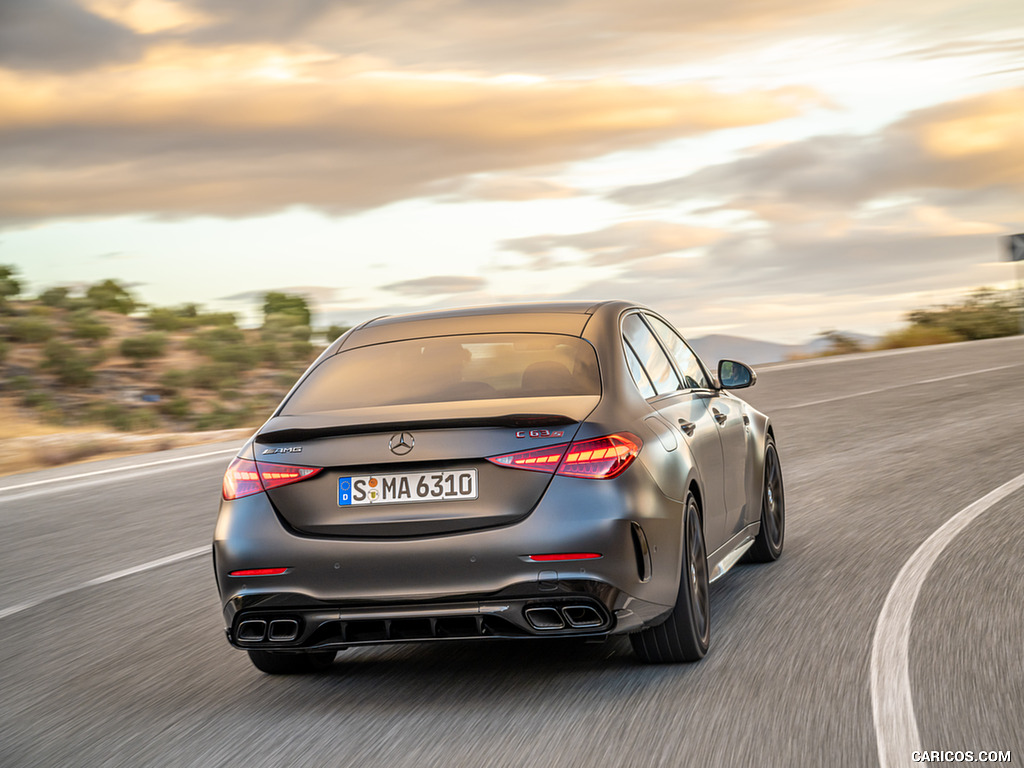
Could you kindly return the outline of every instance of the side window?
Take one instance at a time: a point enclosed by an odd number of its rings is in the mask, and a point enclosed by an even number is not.
[[[689,389],[702,389],[710,387],[707,378],[696,356],[674,329],[659,318],[648,314],[648,319],[669,351],[684,379],[684,386]]]
[[[668,358],[650,330],[637,313],[627,315],[622,324],[624,334],[651,379],[657,394],[665,394],[681,388],[679,380],[674,371]]]
[[[653,397],[657,394],[655,390],[634,351],[627,341],[623,338],[623,343],[628,367],[633,378],[640,392],[645,398],[649,398]]]

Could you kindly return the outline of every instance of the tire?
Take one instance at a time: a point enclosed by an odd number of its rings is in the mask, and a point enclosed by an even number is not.
[[[275,675],[303,674],[322,671],[328,668],[333,662],[336,654],[332,651],[307,653],[297,652],[292,653],[256,650],[249,650],[248,653],[251,661],[256,668],[265,673]]]
[[[760,530],[753,544],[744,557],[745,562],[762,563],[773,562],[781,556],[783,548],[785,532],[785,500],[782,473],[778,455],[773,439],[769,436],[766,444]]]
[[[639,659],[646,663],[673,663],[699,661],[707,652],[710,641],[710,606],[706,552],[699,510],[694,496],[688,492],[684,508],[683,520],[684,534],[680,581],[675,606],[665,621],[657,626],[650,627],[630,635],[632,647]]]

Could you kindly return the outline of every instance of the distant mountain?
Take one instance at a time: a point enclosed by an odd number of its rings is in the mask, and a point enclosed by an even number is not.
[[[841,331],[841,335],[858,343],[866,349],[875,345],[880,341],[879,337],[855,332]],[[819,337],[803,346],[803,351],[807,354],[817,354],[827,351],[832,344],[827,338]]]
[[[781,361],[804,352],[804,346],[784,344],[728,335],[712,334],[707,336],[689,339],[690,344],[698,354],[713,369],[720,359],[733,359],[753,365]]]
[[[713,334],[688,340],[700,357],[710,366],[715,367],[719,359],[734,359],[753,365],[784,361],[795,357],[819,355],[830,347],[830,340],[819,337],[805,344],[784,344],[728,335]],[[878,342],[878,337],[859,333],[842,331],[841,334],[869,348]]]

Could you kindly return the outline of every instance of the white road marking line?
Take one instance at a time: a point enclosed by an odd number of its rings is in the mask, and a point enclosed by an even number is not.
[[[1024,472],[958,512],[921,544],[902,568],[888,594],[877,622],[872,644],[870,666],[870,684],[874,725],[881,768],[911,765],[911,753],[922,748],[913,703],[909,674],[909,640],[915,604],[928,573],[945,548],[976,518],[1001,500],[1024,487]]]
[[[211,554],[211,544],[175,554],[92,579],[72,587],[67,588],[0,610],[0,620],[35,607],[50,600],[60,597],[94,586],[100,585],[132,575],[155,569],[160,567],[203,555]]]
[[[237,453],[238,448],[233,448],[185,456],[148,462],[120,467],[94,471],[7,486],[0,487],[0,493],[13,490],[103,475],[119,472],[125,472],[152,466],[161,465],[232,453]]]
[[[772,412],[806,407],[840,401],[903,388],[961,378],[1016,367],[1023,364],[1009,364],[983,369],[977,369],[961,373],[906,383],[896,384],[869,390],[806,402],[798,404],[774,407],[770,409]]]

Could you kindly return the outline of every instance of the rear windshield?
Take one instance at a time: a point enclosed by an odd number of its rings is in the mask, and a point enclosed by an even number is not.
[[[344,351],[324,361],[306,378],[281,411],[282,415],[294,415],[324,411],[362,407],[490,399],[601,394],[596,353],[591,345],[577,337],[549,334],[481,334],[397,341]]]

